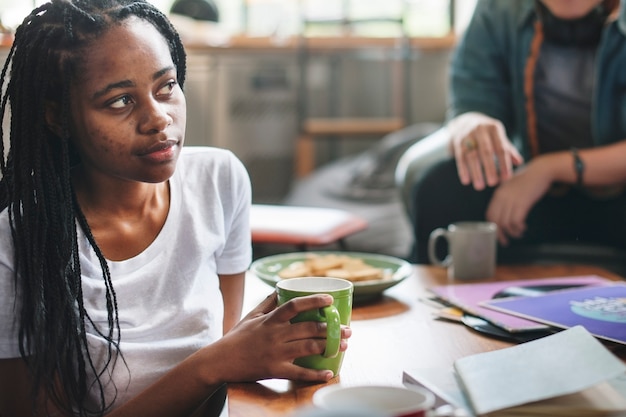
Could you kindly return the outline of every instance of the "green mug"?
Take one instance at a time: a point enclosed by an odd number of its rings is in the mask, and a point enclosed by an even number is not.
[[[334,300],[332,305],[316,310],[305,311],[297,315],[291,322],[314,321],[325,322],[327,326],[326,348],[324,353],[320,355],[312,355],[295,359],[294,363],[303,367],[322,370],[331,370],[335,376],[339,373],[343,360],[344,352],[340,352],[341,332],[341,325],[349,325],[351,319],[353,295],[353,283],[344,279],[325,277],[303,277],[280,280],[276,285],[278,297],[278,304],[281,305],[294,298],[315,294],[329,294],[333,296]]]

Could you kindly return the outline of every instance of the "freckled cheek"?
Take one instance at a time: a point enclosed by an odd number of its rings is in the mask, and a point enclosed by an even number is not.
[[[95,152],[113,155],[122,155],[124,146],[119,141],[118,137],[112,129],[95,129],[88,132],[91,139],[91,146]]]

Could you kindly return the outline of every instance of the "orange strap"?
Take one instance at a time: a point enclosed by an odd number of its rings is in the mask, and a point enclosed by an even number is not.
[[[534,97],[535,72],[539,56],[542,43],[544,38],[542,24],[538,19],[535,23],[535,33],[531,43],[530,52],[526,64],[524,74],[524,91],[526,100],[527,124],[527,130],[531,154],[534,157],[540,153],[537,129],[537,121]]]

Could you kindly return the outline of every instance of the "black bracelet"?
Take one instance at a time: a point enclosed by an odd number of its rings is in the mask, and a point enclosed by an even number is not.
[[[585,167],[584,163],[580,157],[577,149],[572,147],[571,150],[574,160],[574,167],[576,174],[576,184],[579,188],[583,186],[583,175]]]

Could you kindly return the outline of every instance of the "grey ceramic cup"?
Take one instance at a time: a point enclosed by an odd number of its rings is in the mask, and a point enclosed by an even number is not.
[[[428,244],[428,251],[429,259],[432,264],[447,267],[450,278],[461,281],[488,278],[493,276],[495,272],[497,249],[497,225],[491,222],[477,221],[456,222],[445,228],[438,228],[431,233]],[[436,252],[436,244],[439,239],[446,239],[448,243],[448,254],[444,259],[440,259]]]

